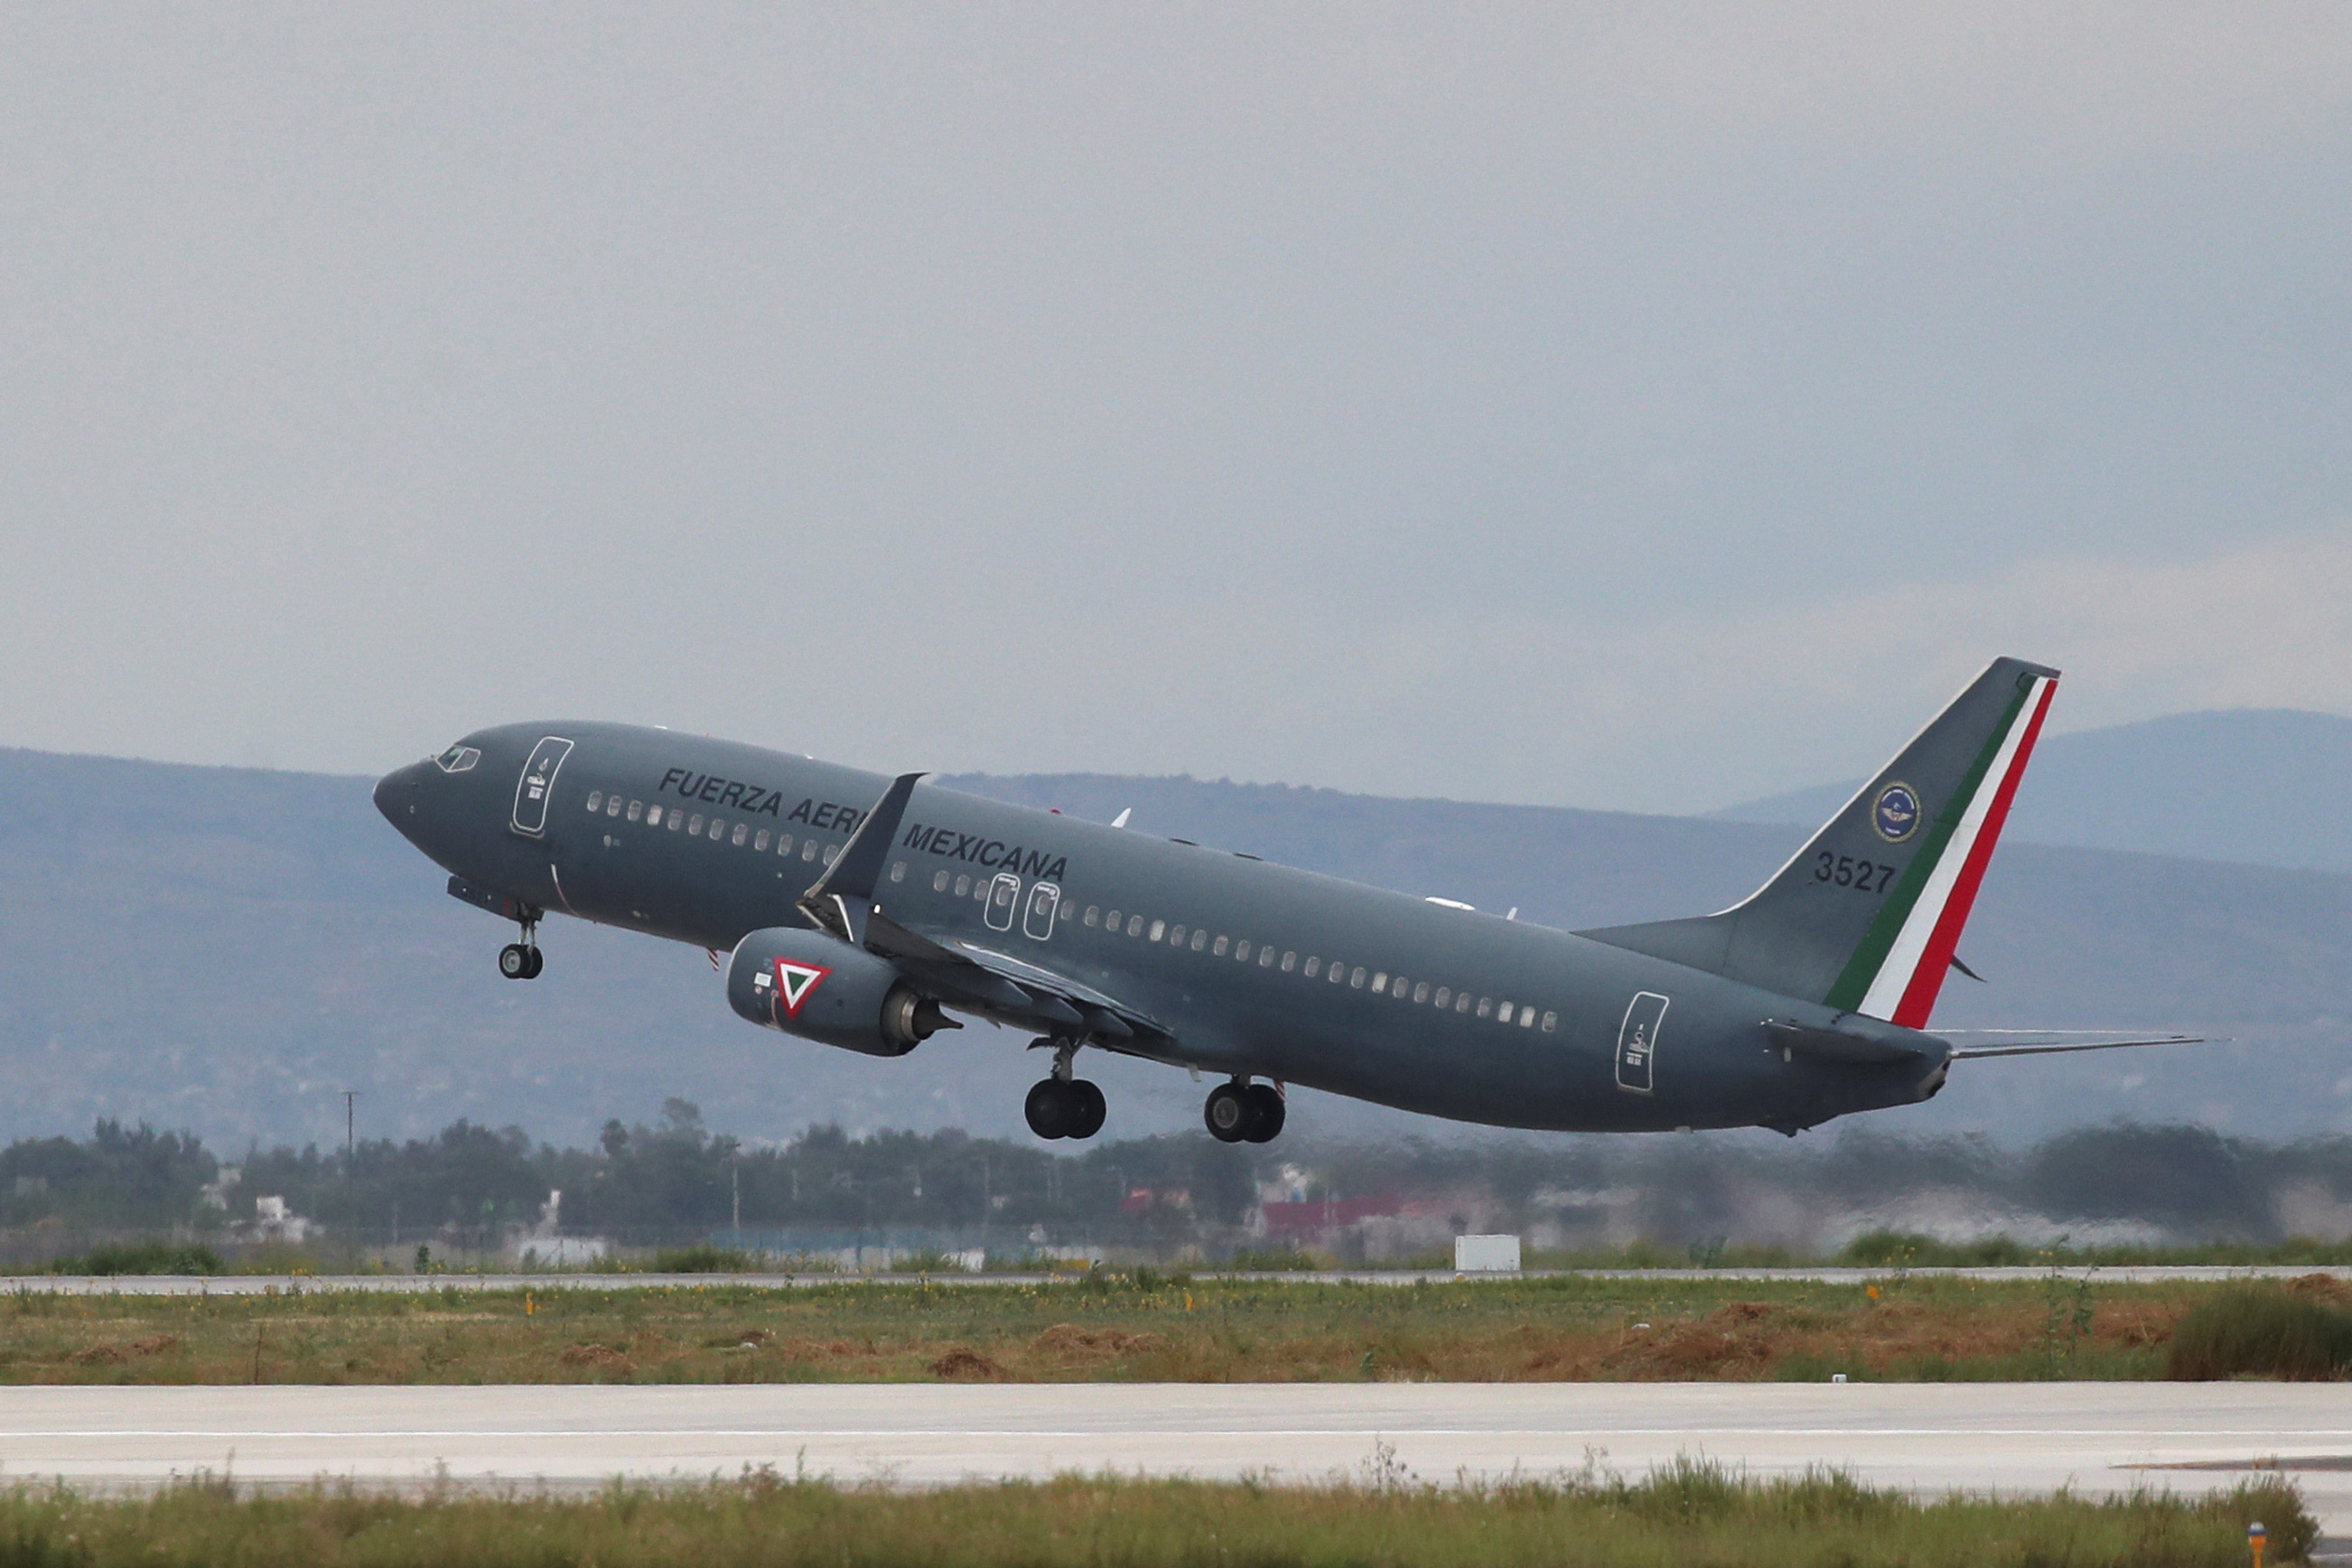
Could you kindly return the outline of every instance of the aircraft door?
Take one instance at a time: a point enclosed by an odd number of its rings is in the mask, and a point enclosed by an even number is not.
[[[993,879],[984,914],[985,922],[990,929],[1006,932],[1012,928],[1019,901],[1021,884],[1019,878],[1010,873],[1000,873]]]
[[[1056,885],[1047,882],[1038,882],[1032,887],[1024,921],[1024,932],[1031,939],[1043,942],[1050,938],[1058,904],[1059,890]]]
[[[550,736],[538,742],[526,763],[518,785],[511,820],[513,832],[537,838],[544,834],[551,788],[557,773],[574,744],[568,740]]]
[[[1646,1095],[1654,1089],[1654,1061],[1658,1035],[1670,1001],[1665,995],[1644,991],[1637,994],[1629,1005],[1622,1023],[1616,1054],[1616,1075],[1620,1089]]]

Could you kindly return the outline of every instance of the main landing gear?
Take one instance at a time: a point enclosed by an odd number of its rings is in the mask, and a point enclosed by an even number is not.
[[[526,980],[537,978],[543,969],[543,956],[536,942],[536,921],[521,921],[521,941],[502,947],[498,961],[500,974],[510,980]]]
[[[1091,1081],[1073,1077],[1072,1063],[1077,1046],[1071,1041],[1053,1041],[1056,1056],[1051,1075],[1034,1085],[1024,1101],[1024,1115],[1033,1133],[1045,1140],[1088,1140],[1100,1131],[1107,1118],[1107,1101],[1100,1089]]]
[[[1271,1083],[1250,1083],[1246,1079],[1238,1078],[1212,1090],[1204,1105],[1204,1121],[1211,1134],[1221,1142],[1231,1143],[1245,1141],[1259,1143],[1270,1142],[1282,1130],[1286,1118],[1286,1102],[1280,1091]]]

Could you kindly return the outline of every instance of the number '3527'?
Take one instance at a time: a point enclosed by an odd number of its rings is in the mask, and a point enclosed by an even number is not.
[[[1813,877],[1815,881],[1872,893],[1883,892],[1899,868],[1846,856],[1839,856],[1824,849],[1816,858]]]

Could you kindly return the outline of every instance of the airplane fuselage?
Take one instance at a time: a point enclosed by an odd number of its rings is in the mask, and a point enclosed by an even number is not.
[[[1523,1128],[1624,1131],[1758,1125],[1794,1130],[1836,1115],[1923,1100],[1942,1083],[1940,1050],[1895,1062],[1827,1061],[1776,1044],[1765,1023],[1918,1035],[1662,959],[1544,927],[1269,863],[1249,857],[924,785],[915,789],[875,892],[878,911],[908,931],[1045,967],[1150,1016],[1161,1033],[1090,1044],[1223,1075],[1269,1079],[1458,1120]],[[890,783],[884,776],[769,750],[657,730],[593,721],[493,727],[383,780],[376,797],[386,816],[429,857],[475,887],[583,919],[722,952],[757,930],[813,925],[799,903]]]

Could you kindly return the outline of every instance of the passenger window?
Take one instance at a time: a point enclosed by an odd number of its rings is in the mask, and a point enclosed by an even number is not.
[[[788,856],[793,848],[794,839],[791,834],[779,832],[777,842],[777,853],[781,856]]]
[[[1491,1016],[1493,1008],[1491,998],[1481,997],[1476,1007],[1476,1016],[1483,1019]]]
[[[1353,971],[1349,983],[1351,988],[1362,988],[1365,983],[1367,972],[1363,966],[1356,966]]]
[[[1166,921],[1154,920],[1150,924],[1150,940],[1155,943],[1162,940],[1166,927]]]
[[[1441,987],[1436,991],[1434,1005],[1441,1010],[1446,1008],[1451,1003],[1451,993],[1449,988]]]
[[[1386,972],[1376,972],[1373,977],[1370,988],[1374,994],[1383,994],[1385,990],[1388,977]]]
[[[1143,928],[1144,919],[1139,915],[1130,915],[1126,925],[1126,934],[1131,937],[1137,937],[1140,935]]]
[[[890,875],[890,880],[894,883],[903,883],[906,875],[907,866],[903,860],[894,863]]]
[[[723,837],[727,826],[723,819],[713,816],[709,821],[707,833],[712,841],[719,841]]]
[[[1008,908],[1012,905],[1014,896],[1014,883],[1010,880],[999,880],[994,887],[994,900],[999,908]]]
[[[664,816],[664,807],[657,803],[648,806],[646,817],[646,824],[650,826],[657,826],[661,825]]]
[[[1215,938],[1211,950],[1213,956],[1223,956],[1229,952],[1229,938],[1222,933]],[[1245,951],[1239,955],[1246,959]],[[1244,943],[1244,950],[1247,944]]]
[[[1252,943],[1245,940],[1238,942],[1234,950],[1237,962],[1246,962],[1250,959],[1252,952]]]
[[[817,841],[811,839],[803,842],[802,857],[804,862],[814,861],[816,858],[819,847]]]
[[[828,846],[824,850],[823,858],[824,864],[828,866],[832,865],[839,853],[838,847]]]
[[[1522,1028],[1531,1027],[1536,1020],[1536,1011],[1531,1005],[1522,1005],[1519,1010],[1518,1022]]]
[[[935,892],[943,892],[947,890],[950,882],[950,873],[943,868],[935,873],[932,885]]]
[[[616,794],[607,798],[606,816],[616,817],[620,815],[623,807],[623,799]]]
[[[751,847],[755,852],[763,853],[768,849],[772,835],[770,830],[761,827],[752,837]]]
[[[969,896],[971,891],[971,878],[967,875],[960,875],[955,878],[954,888],[954,895],[958,897]]]
[[[1457,1014],[1466,1013],[1471,1009],[1472,997],[1466,991],[1457,994],[1455,1001],[1454,1009]]]
[[[671,808],[667,814],[667,829],[674,832],[678,831],[684,820],[682,816],[676,808]]]
[[[704,820],[698,814],[690,817],[688,830],[690,835],[698,836],[702,833]]]
[[[1261,967],[1269,967],[1273,965],[1275,959],[1275,950],[1269,945],[1261,947],[1258,962]]]
[[[1296,965],[1297,954],[1293,952],[1286,952],[1282,956],[1280,967],[1283,973],[1291,973]],[[1270,958],[1272,951],[1269,947],[1265,952]],[[1265,961],[1262,959],[1262,963]]]
[[[602,791],[592,791],[586,798],[586,811],[593,815],[601,809],[603,802]]]
[[[1430,987],[1425,982],[1416,984],[1412,998],[1416,1005],[1427,1003],[1430,994]]]
[[[644,808],[642,803],[634,800],[629,803],[627,813],[627,819],[632,823],[638,822],[643,815]]]
[[[1119,930],[1121,923],[1120,912],[1114,908],[1108,912],[1104,922],[1107,931],[1115,933]]]
[[[1202,951],[1206,943],[1207,934],[1204,930],[1195,929],[1189,944],[1192,952],[1198,952]],[[1218,944],[1218,952],[1223,953],[1223,944],[1221,939]]]
[[[750,834],[749,824],[738,823],[733,829],[730,841],[733,846],[740,847],[745,845]]]
[[[1305,977],[1315,978],[1318,973],[1319,959],[1310,955],[1306,961],[1304,971]]]
[[[1186,928],[1180,924],[1171,927],[1168,939],[1171,944],[1181,947],[1184,944]],[[1154,940],[1159,940],[1159,933],[1155,928]]]
[[[1542,1016],[1542,1030],[1547,1033],[1555,1032],[1558,1021],[1558,1012],[1547,1010]]]
[[[1496,1010],[1496,1017],[1502,1024],[1508,1025],[1514,1020],[1514,1005],[1507,1001],[1498,1004]]]

